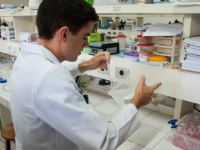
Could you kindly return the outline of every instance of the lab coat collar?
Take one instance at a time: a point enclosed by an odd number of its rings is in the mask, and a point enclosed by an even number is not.
[[[58,60],[54,54],[49,50],[43,46],[39,45],[32,44],[23,42],[21,46],[21,48],[23,51],[27,51],[33,53],[43,56],[50,61],[54,63],[58,63],[60,64],[59,60]]]

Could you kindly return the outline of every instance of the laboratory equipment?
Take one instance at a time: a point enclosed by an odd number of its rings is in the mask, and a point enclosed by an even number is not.
[[[126,36],[124,35],[119,35],[117,36],[117,40],[119,43],[119,52],[122,57],[125,50],[126,42]]]
[[[152,37],[150,36],[146,36],[138,35],[137,37],[139,40],[139,44],[151,44],[152,42]]]
[[[178,124],[179,125],[175,125],[175,124],[177,121],[176,120],[172,120],[167,123],[172,124],[173,124],[174,128],[172,128],[173,137],[172,140],[172,144],[182,149],[187,150],[199,150],[200,148],[200,113],[198,109],[197,109],[194,104],[194,108],[197,110],[194,110],[190,113],[186,115],[178,121]]]
[[[153,43],[149,44],[138,44],[138,47],[139,51],[143,50],[151,52],[154,50],[152,49],[156,49],[155,48]]]
[[[162,62],[163,61],[167,61],[168,59],[166,57],[162,56],[151,56],[150,55],[149,60],[154,61]]]
[[[131,19],[127,19],[126,22],[126,30],[131,31],[135,28],[136,24],[136,20]]]
[[[134,52],[135,50],[135,43],[132,39],[128,39],[127,41],[126,39],[126,52]]]
[[[136,88],[139,82],[142,75],[144,75],[146,78],[145,82],[147,86],[152,86],[160,82],[162,82],[162,86],[161,86],[153,92],[158,93],[160,93],[163,89],[164,91],[165,85],[166,85],[168,80],[166,77],[165,72],[163,68],[163,64],[159,62],[148,62],[144,64],[142,64],[137,68],[133,68],[132,72],[125,78],[119,83],[115,86],[109,91],[109,95],[113,97],[113,98],[118,104],[121,108],[125,107],[126,105],[130,103],[133,98],[134,97]]]
[[[124,59],[134,61],[138,61],[139,59],[139,54],[134,52],[127,52],[129,53],[124,53]]]
[[[94,105],[93,107],[95,111],[107,121],[111,121],[112,117],[114,117],[116,113],[120,111],[121,109],[116,102],[112,99],[108,99],[106,100],[105,100],[99,103]]]
[[[95,42],[89,43],[89,53],[90,55],[94,55],[101,51],[106,51],[110,52],[111,55],[116,54],[120,53],[119,52],[119,43],[117,42],[106,41],[103,41],[99,42]]]
[[[141,50],[142,51],[138,52],[139,56],[139,61],[141,62],[145,62],[149,61],[149,57],[154,53],[152,52],[150,52]]]

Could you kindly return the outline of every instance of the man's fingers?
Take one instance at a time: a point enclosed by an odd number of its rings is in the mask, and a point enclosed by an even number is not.
[[[156,94],[152,93],[151,96],[151,98],[156,98],[158,96]]]
[[[163,84],[161,83],[162,82],[158,83],[153,86],[152,85],[153,92],[155,90]]]
[[[145,85],[145,76],[143,74],[140,79],[139,84],[144,85]]]

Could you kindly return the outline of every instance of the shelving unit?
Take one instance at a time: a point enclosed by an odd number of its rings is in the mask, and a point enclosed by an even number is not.
[[[155,44],[154,46],[158,48],[161,48],[172,49],[172,53],[171,54],[167,54],[158,52],[153,52],[153,54],[162,56],[166,56],[171,58],[170,63],[172,64],[176,63],[180,60],[181,50],[180,51],[181,45],[177,45],[176,46],[176,41],[181,39],[181,37],[173,36],[173,38],[167,37],[157,37],[155,38],[154,36],[154,39],[163,40],[161,39],[168,40],[173,40],[173,42],[172,46],[168,46],[158,45]],[[176,51],[174,50],[178,49],[178,53],[176,53]],[[181,44],[181,42],[179,43]]]

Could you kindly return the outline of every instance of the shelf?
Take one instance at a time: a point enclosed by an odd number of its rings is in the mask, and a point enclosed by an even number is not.
[[[176,48],[174,49],[179,48],[181,47],[181,45],[178,45],[174,47],[172,46],[166,46],[158,45],[154,45],[155,47],[168,48]]]
[[[94,6],[95,9],[98,14],[107,14],[105,15],[112,14],[200,14],[200,6],[196,5],[186,6],[175,6],[172,4],[135,4],[133,5],[119,5],[101,6]]]
[[[0,16],[3,17],[13,17],[20,16],[18,17],[25,16],[36,16],[37,14],[37,10],[25,11],[23,11],[15,12],[11,14],[6,11],[2,9],[1,11],[0,9]]]
[[[97,31],[101,31],[112,32],[136,32],[138,31],[134,31],[122,30],[113,30],[101,29],[97,29]]]
[[[180,55],[180,53],[179,53],[172,55],[162,53],[154,52],[152,53],[156,55],[165,56],[172,57]]]

